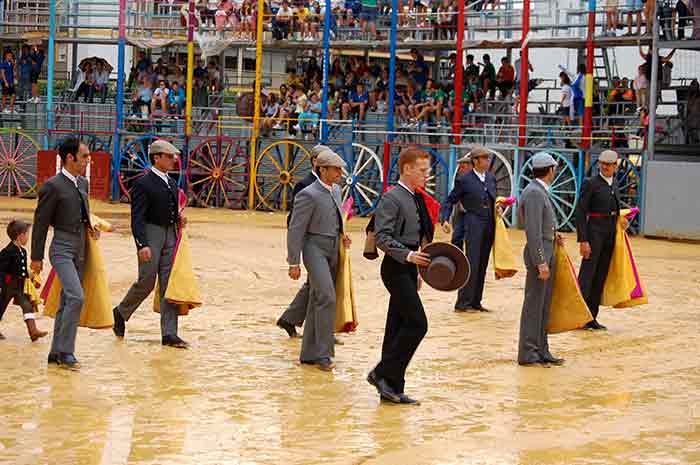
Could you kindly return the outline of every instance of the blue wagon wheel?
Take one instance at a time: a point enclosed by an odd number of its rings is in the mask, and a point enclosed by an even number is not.
[[[432,195],[437,200],[441,202],[447,197],[448,169],[447,163],[440,153],[432,149],[418,146],[420,148],[428,152],[431,156],[431,173],[426,184],[426,191]],[[398,162],[398,157],[393,157],[388,174],[388,181],[389,185],[395,185],[398,181],[399,177]]]
[[[550,197],[554,206],[557,222],[557,228],[560,230],[575,230],[572,220],[578,198],[578,183],[573,165],[566,157],[557,152],[550,151],[548,152],[558,163],[556,175],[549,189]],[[518,181],[519,192],[521,193],[529,183],[534,181],[532,165],[532,156],[524,162]]]
[[[154,135],[144,135],[136,138],[126,144],[120,154],[119,161],[119,171],[120,201],[125,202],[129,202],[131,193],[135,181],[146,173],[150,169],[151,165],[148,153],[148,148],[150,144],[160,138]],[[176,160],[175,170],[167,174],[179,183],[181,172],[180,156]]]
[[[364,216],[373,212],[381,196],[383,184],[383,169],[381,160],[375,152],[366,146],[356,143],[342,145],[337,150],[347,164],[347,169],[343,169],[343,177],[341,181],[343,203],[350,195],[353,199],[353,208],[358,215]]]
[[[641,168],[628,158],[620,158],[615,176],[618,186],[620,197],[621,208],[627,209],[640,206],[641,200]],[[640,228],[639,219],[640,215],[636,215],[630,223],[629,232],[637,234]],[[597,158],[588,169],[587,176],[597,176],[599,173]]]

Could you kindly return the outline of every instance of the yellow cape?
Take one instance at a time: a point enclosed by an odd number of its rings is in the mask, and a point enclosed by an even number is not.
[[[601,300],[601,305],[619,308],[631,307],[648,303],[647,293],[639,275],[639,271],[632,252],[629,238],[622,224],[622,218],[630,213],[630,209],[622,209],[619,214],[616,231],[615,244]]]
[[[86,233],[86,250],[85,265],[82,283],[84,294],[84,302],[80,317],[79,326],[97,329],[111,328],[114,324],[110,292],[104,263],[98,243],[91,235]],[[56,272],[52,268],[41,295],[44,300],[44,314],[54,318],[59,305],[62,288]],[[90,215],[90,220],[92,229],[108,232],[112,230],[111,224],[94,215]]]
[[[30,277],[25,278],[24,287],[24,293],[27,297],[34,308],[37,309],[41,302],[41,298],[37,289],[41,287],[41,283],[40,276],[34,274],[30,272]]]
[[[182,227],[176,248],[174,260],[167,288],[164,296],[167,301],[177,306],[179,315],[187,315],[190,310],[202,306],[202,301],[197,281],[193,271],[191,251],[190,250],[186,230]],[[155,312],[160,312],[160,283],[158,282],[155,288],[153,306]]]
[[[553,287],[547,332],[551,334],[573,330],[581,328],[593,319],[579,288],[577,277],[571,260],[564,247],[555,244],[555,266]]]
[[[351,262],[349,250],[344,247],[341,234],[340,240],[338,268],[336,275],[336,308],[335,331],[337,333],[354,331],[358,325],[352,280]],[[346,225],[350,215],[344,214],[344,224]]]
[[[507,229],[504,221],[497,211],[499,204],[506,200],[504,197],[497,197],[494,209],[495,221],[495,233],[494,242],[492,248],[492,252],[495,275],[497,280],[514,276],[517,272],[515,258]]]

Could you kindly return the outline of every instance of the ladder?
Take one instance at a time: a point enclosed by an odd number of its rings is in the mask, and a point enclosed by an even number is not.
[[[594,76],[599,82],[601,88],[609,88],[612,82],[612,78],[615,76],[619,76],[619,71],[614,48],[596,48],[594,52],[594,68],[593,72]]]

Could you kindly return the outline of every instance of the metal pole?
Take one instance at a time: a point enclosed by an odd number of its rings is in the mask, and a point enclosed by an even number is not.
[[[261,107],[260,102],[262,71],[262,48],[264,0],[258,0],[258,5],[256,41],[256,53],[255,96],[253,124],[252,129],[249,184],[248,207],[251,210],[255,208],[255,185],[256,171],[257,143],[259,128],[259,120]]]
[[[652,29],[652,43],[650,49],[650,53],[652,53],[651,76],[649,99],[649,122],[647,130],[647,144],[646,148],[647,160],[653,160],[655,147],[655,133],[657,106],[657,96],[659,91],[658,84],[659,74],[658,76],[659,59],[660,61],[658,44],[659,28],[658,18],[654,12],[654,21]]]
[[[582,148],[586,150],[586,154],[584,163],[584,167],[588,166],[590,158],[590,153],[592,129],[593,80],[594,60],[594,40],[596,17],[596,0],[589,0],[588,5],[588,21],[586,51],[586,67],[584,113],[583,118]]]
[[[117,201],[119,198],[119,161],[121,145],[121,132],[123,127],[124,113],[123,109],[124,101],[125,54],[126,40],[125,42],[126,16],[126,0],[119,0],[119,24],[118,49],[116,103],[116,119],[112,159],[112,200]]]
[[[461,127],[463,111],[463,63],[464,17],[464,1],[458,1],[458,19],[456,45],[455,81],[454,85],[455,93],[453,124],[452,132],[456,135],[454,139],[454,144],[461,144]]]
[[[389,141],[393,140],[394,124],[394,109],[395,103],[394,94],[396,75],[396,46],[397,38],[398,16],[398,0],[391,0],[392,7],[391,16],[390,41],[389,76],[389,92],[387,106],[388,115],[387,116],[387,129]]]
[[[189,0],[188,9],[188,16],[189,14],[187,41],[187,65],[186,88],[186,102],[185,115],[186,119],[185,134],[187,136],[191,135],[192,123],[192,112],[193,90],[194,49],[194,23],[196,18],[195,15],[195,5],[194,0]]]
[[[331,4],[331,0],[326,0],[325,5],[323,43],[323,66],[322,71],[323,75],[322,80],[322,103],[321,126],[321,142],[325,144],[328,137],[328,109],[327,111],[329,84],[330,58],[330,34],[332,9]]]
[[[49,150],[49,137],[50,131],[54,129],[53,95],[55,52],[56,18],[56,1],[50,1],[49,24],[48,56],[47,73],[47,114],[48,118],[47,123],[47,134],[45,138],[44,149]]]
[[[519,127],[518,131],[519,135],[518,145],[521,147],[526,145],[528,96],[529,82],[529,50],[528,45],[530,26],[530,0],[524,0],[523,7],[523,16],[521,46],[520,72],[519,107],[519,116],[518,114]]]

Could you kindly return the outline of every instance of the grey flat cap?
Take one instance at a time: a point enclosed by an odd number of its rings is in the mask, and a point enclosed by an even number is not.
[[[313,147],[310,151],[311,158],[315,158],[322,152],[327,150],[332,151],[328,146],[320,144],[318,144]]]
[[[332,167],[345,168],[346,164],[342,158],[332,150],[328,149],[329,150],[324,150],[319,153],[316,162],[316,167]]]
[[[469,153],[470,158],[472,161],[477,158],[482,157],[489,157],[491,154],[488,149],[482,146],[475,146]]]
[[[599,158],[598,157],[599,162],[608,163],[613,163],[617,162],[618,158],[618,155],[616,151],[612,150],[606,150],[600,153]]]
[[[541,168],[545,168],[555,166],[557,166],[557,162],[554,159],[549,153],[545,152],[539,152],[533,156],[532,161],[532,166],[536,169]]]
[[[173,145],[169,142],[165,140],[160,139],[153,142],[149,147],[149,154],[170,154],[177,155],[181,152]]]

